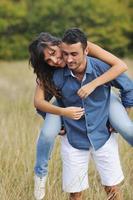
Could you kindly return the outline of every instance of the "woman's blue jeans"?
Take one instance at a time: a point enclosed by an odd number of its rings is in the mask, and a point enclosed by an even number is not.
[[[37,143],[36,155],[35,174],[40,177],[48,175],[47,174],[48,168],[48,164],[55,140],[56,137],[60,131],[61,127],[61,117],[59,116],[47,113],[45,117],[45,121],[41,129],[39,137]],[[120,133],[123,138],[131,145],[133,146],[133,123],[128,116],[128,115],[125,109],[121,103],[119,99],[115,94],[111,94],[110,108],[109,113],[109,119],[112,126],[116,131]],[[56,104],[57,105],[55,101],[54,104]]]

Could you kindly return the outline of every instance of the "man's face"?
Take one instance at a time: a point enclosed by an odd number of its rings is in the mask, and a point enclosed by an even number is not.
[[[81,43],[80,42],[73,44],[69,44],[62,42],[61,47],[62,52],[63,56],[63,58],[69,69],[73,70],[77,70],[83,65],[84,65],[86,58],[86,49],[84,50]]]
[[[65,65],[62,55],[62,53],[60,47],[61,46],[49,46],[45,48],[44,51],[44,59],[50,66],[59,67],[64,67]]]

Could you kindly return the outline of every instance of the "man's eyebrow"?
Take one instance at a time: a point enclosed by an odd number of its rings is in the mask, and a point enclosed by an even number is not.
[[[68,52],[64,50],[61,51],[64,53],[71,54],[76,54],[74,53],[78,54],[77,53],[76,51]]]

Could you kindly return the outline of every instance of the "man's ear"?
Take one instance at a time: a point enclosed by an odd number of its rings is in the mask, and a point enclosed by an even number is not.
[[[88,46],[87,46],[84,51],[86,56],[87,54],[88,56]]]

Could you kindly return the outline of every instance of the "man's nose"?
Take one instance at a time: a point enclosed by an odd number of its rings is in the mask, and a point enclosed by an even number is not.
[[[70,55],[69,54],[67,58],[67,62],[69,62],[69,63],[73,61],[72,58],[72,56]]]

